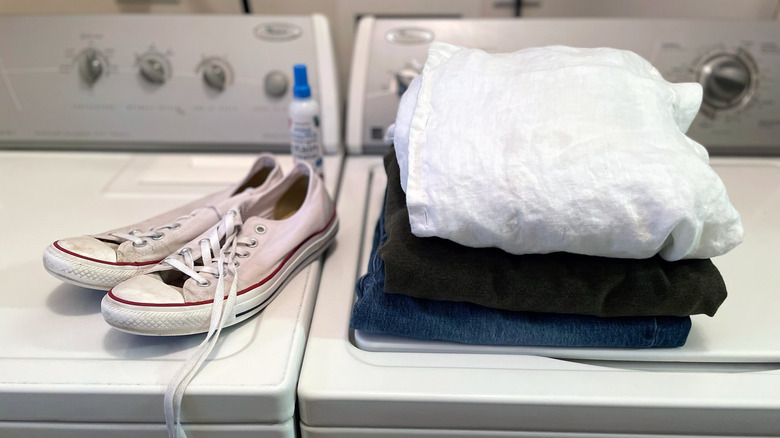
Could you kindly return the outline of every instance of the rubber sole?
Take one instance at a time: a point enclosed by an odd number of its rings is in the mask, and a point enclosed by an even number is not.
[[[118,330],[134,334],[154,336],[170,336],[187,335],[208,332],[212,310],[212,302],[196,305],[168,306],[146,306],[123,303],[113,299],[110,294],[104,297],[101,303],[102,314],[107,323]],[[235,308],[236,317],[227,323],[225,327],[239,323],[253,316],[262,310],[282,291],[288,280],[317,258],[334,242],[338,229],[338,221],[336,217],[328,228],[302,246],[279,270],[275,275],[262,285],[237,296]]]

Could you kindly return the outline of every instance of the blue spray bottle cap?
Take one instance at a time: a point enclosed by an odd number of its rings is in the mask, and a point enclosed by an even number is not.
[[[305,65],[301,64],[296,64],[298,65],[294,65],[294,81],[293,94],[295,98],[307,98],[311,96],[311,92],[307,77],[307,70]]]

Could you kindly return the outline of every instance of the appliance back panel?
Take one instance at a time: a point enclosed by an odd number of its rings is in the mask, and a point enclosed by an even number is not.
[[[314,95],[322,104],[323,132],[326,150],[333,152],[338,146],[338,112],[330,109],[337,107],[335,70],[329,38],[323,43],[321,35],[328,24],[322,16],[150,16],[107,15],[93,16],[0,17],[0,148],[48,148],[57,147],[105,149],[207,149],[212,151],[261,149],[285,151],[289,149],[287,111],[291,98],[293,64],[307,64]]]
[[[744,84],[745,97],[729,108],[709,110],[705,104],[687,134],[714,153],[761,154],[780,154],[780,85],[777,78],[780,73],[780,23],[769,21],[753,21],[748,25],[743,21],[698,21],[694,32],[689,22],[679,20],[583,19],[530,20],[381,20],[366,18],[361,22],[356,43],[356,62],[363,62],[353,66],[347,132],[347,144],[351,152],[384,150],[383,136],[386,128],[394,122],[403,84],[421,70],[427,58],[428,47],[432,41],[440,41],[493,52],[510,52],[529,47],[553,45],[567,45],[579,47],[612,47],[634,51],[649,60],[671,82],[704,82],[716,59],[727,64],[734,59],[745,67],[748,83]]]

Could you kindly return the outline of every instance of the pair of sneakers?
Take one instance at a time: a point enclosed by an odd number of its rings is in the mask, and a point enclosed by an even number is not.
[[[44,267],[52,275],[66,282],[85,287],[109,291],[102,301],[102,312],[105,320],[115,328],[128,332],[147,335],[180,335],[207,332],[212,324],[214,308],[229,305],[220,315],[222,326],[235,324],[257,313],[267,305],[291,275],[321,254],[335,238],[338,224],[334,206],[321,180],[307,163],[297,163],[286,177],[272,156],[264,153],[258,158],[245,178],[238,184],[142,222],[99,234],[58,240],[46,249],[43,256]],[[223,303],[224,296],[232,296],[230,303]]]
[[[111,326],[126,332],[148,335],[181,335],[207,332],[206,337],[172,379],[165,392],[164,405],[166,423],[170,437],[187,437],[181,424],[181,408],[184,392],[214,347],[223,328],[240,322],[259,312],[273,299],[292,275],[317,257],[334,241],[338,228],[335,207],[319,177],[307,163],[298,163],[285,177],[271,155],[261,155],[243,181],[235,186],[140,223],[99,234],[58,240],[45,250],[43,259],[46,270],[61,280],[81,286],[109,291],[101,303],[103,317]]]

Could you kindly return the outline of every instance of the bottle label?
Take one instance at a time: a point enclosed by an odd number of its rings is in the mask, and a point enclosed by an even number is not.
[[[307,161],[319,175],[322,175],[322,149],[318,131],[313,123],[303,123],[297,122],[290,120],[291,146],[291,150],[293,157],[297,160]]]

